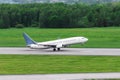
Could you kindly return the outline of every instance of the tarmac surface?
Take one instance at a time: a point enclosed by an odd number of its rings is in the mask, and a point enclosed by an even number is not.
[[[96,80],[101,79],[99,80],[107,79],[107,80],[111,79],[115,79],[119,80],[120,78],[120,73],[82,73],[80,74],[50,74],[36,75],[0,75],[0,80]]]
[[[17,54],[21,55],[19,54],[23,55],[27,55],[31,54],[36,55],[90,55],[94,56],[92,55],[97,56],[95,55],[100,56],[120,56],[120,49],[106,48],[61,48],[61,51],[54,51],[51,49],[43,49],[45,50],[41,49],[36,49],[22,48],[12,48],[6,47],[8,48],[1,47],[0,50],[0,54]]]
[[[11,54],[26,55],[81,55],[96,56],[96,55],[99,56],[120,56],[120,49],[106,48],[62,48],[62,50],[60,51],[55,51],[55,52],[50,49],[45,50],[37,49],[21,48],[12,48],[6,47],[8,48],[1,47],[0,50],[0,54]],[[32,75],[0,75],[0,80],[77,80],[96,79],[94,80],[99,79],[120,79],[120,73],[82,73],[80,74],[42,74],[38,75],[40,74]]]

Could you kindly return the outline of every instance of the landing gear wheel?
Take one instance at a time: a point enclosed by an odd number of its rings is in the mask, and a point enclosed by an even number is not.
[[[53,51],[56,51],[56,48],[54,48]]]
[[[58,51],[60,51],[60,48],[57,48]]]

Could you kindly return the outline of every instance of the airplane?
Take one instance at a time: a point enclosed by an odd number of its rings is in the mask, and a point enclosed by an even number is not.
[[[60,48],[67,47],[70,45],[75,44],[79,44],[77,43],[82,44],[83,44],[87,42],[89,40],[87,38],[83,37],[73,37],[62,39],[55,40],[42,42],[38,42],[34,41],[30,36],[29,38],[29,35],[25,33],[23,33],[23,36],[25,40],[26,44],[26,46],[31,48],[32,49],[44,49],[53,48],[53,51],[57,51],[56,50],[60,51],[62,49]]]

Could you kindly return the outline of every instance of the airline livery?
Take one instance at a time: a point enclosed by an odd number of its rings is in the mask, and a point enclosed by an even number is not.
[[[57,51],[56,50],[60,51],[60,48],[67,47],[70,45],[75,44],[79,44],[77,43],[82,44],[83,44],[88,41],[88,39],[84,37],[73,37],[62,39],[55,40],[42,42],[37,42],[33,40],[32,41],[32,37],[31,39],[26,33],[23,33],[23,36],[26,42],[27,47],[30,47],[32,49],[44,49],[53,48],[53,51]]]

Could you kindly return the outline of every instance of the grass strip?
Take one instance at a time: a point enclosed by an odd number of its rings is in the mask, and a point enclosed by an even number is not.
[[[38,41],[43,41],[54,40],[60,38],[64,38],[76,36],[83,36],[88,38],[89,40],[86,44],[82,46],[79,44],[77,44],[70,47],[76,47],[81,48],[79,47],[87,48],[91,47],[89,48],[120,48],[120,43],[119,45],[120,39],[120,35],[119,37],[120,31],[120,27],[110,27],[108,28],[83,28],[67,29],[47,29],[31,28],[15,29],[0,29],[0,46],[3,47],[12,47],[16,46],[20,47],[21,46],[25,46],[25,42],[23,38],[22,33],[25,32],[29,34],[34,40],[40,42]]]
[[[40,55],[0,55],[0,74],[44,74],[65,73],[79,73],[96,72],[120,72],[120,56],[61,56],[63,55],[59,56],[51,55],[53,56],[47,55],[48,56]]]

